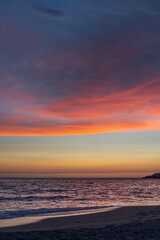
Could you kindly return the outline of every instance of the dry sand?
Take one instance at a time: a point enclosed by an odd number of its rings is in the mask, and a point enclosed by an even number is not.
[[[0,239],[4,240],[17,239],[21,240],[24,239],[31,239],[37,240],[42,239],[46,240],[48,239],[57,240],[86,239],[100,239],[117,240],[121,239],[124,240],[149,239],[160,240],[160,206],[153,206],[139,207],[134,206],[132,207],[122,207],[111,211],[81,215],[69,216],[45,219],[38,222],[33,223],[14,227],[0,228]]]

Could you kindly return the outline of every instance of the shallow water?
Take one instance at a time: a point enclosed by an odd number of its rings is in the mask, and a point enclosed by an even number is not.
[[[93,211],[97,209],[102,209],[108,207],[115,207],[133,205],[160,205],[160,180],[156,179],[98,179],[93,179],[0,179],[0,219],[10,219],[20,217],[31,216],[52,215],[72,213],[87,211]]]

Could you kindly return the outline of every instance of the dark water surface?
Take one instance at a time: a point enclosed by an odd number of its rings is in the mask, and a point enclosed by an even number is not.
[[[106,208],[107,207],[115,207],[133,205],[160,205],[160,180],[156,179],[98,179],[93,179],[0,179],[0,219],[8,219],[26,216],[34,216],[62,214],[66,214],[70,212],[76,212],[89,211]]]

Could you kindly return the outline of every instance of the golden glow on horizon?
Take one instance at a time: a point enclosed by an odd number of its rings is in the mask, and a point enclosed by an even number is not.
[[[64,177],[92,176],[96,177],[121,176],[143,176],[143,172],[154,172],[160,170],[160,163],[159,158],[160,154],[160,150],[159,146],[160,142],[160,132],[145,132],[143,133],[115,133],[95,135],[50,137],[0,137],[0,176],[9,176],[13,175],[19,177],[19,176]]]
[[[140,158],[124,159],[125,158],[119,159],[109,159],[103,158],[105,159],[99,158],[93,158],[89,157],[82,160],[80,156],[71,160],[69,159],[60,159],[57,162],[52,159],[28,158],[23,157],[23,160],[20,156],[20,158],[13,159],[10,161],[7,159],[0,164],[1,173],[6,172],[10,174],[17,173],[18,177],[20,175],[28,176],[32,175],[39,176],[52,176],[56,175],[61,176],[69,176],[67,175],[75,176],[77,173],[77,176],[85,175],[104,176],[112,175],[113,176],[123,176],[127,174],[131,174],[136,173],[137,177],[140,173],[138,172],[146,172],[155,171],[155,169],[159,169],[160,165],[158,156],[156,159],[146,158],[144,159]],[[22,172],[23,174],[19,174]]]

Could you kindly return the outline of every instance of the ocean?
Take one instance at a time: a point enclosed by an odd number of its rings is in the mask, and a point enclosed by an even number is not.
[[[125,206],[131,206],[135,205],[139,206],[148,205],[160,205],[160,180],[156,179],[110,179],[104,178],[80,179],[76,178],[58,179],[24,179],[6,178],[4,179],[0,179],[0,221],[6,219],[13,219],[22,217],[33,216],[65,215],[73,213],[89,212],[93,211],[102,210],[105,208]]]

